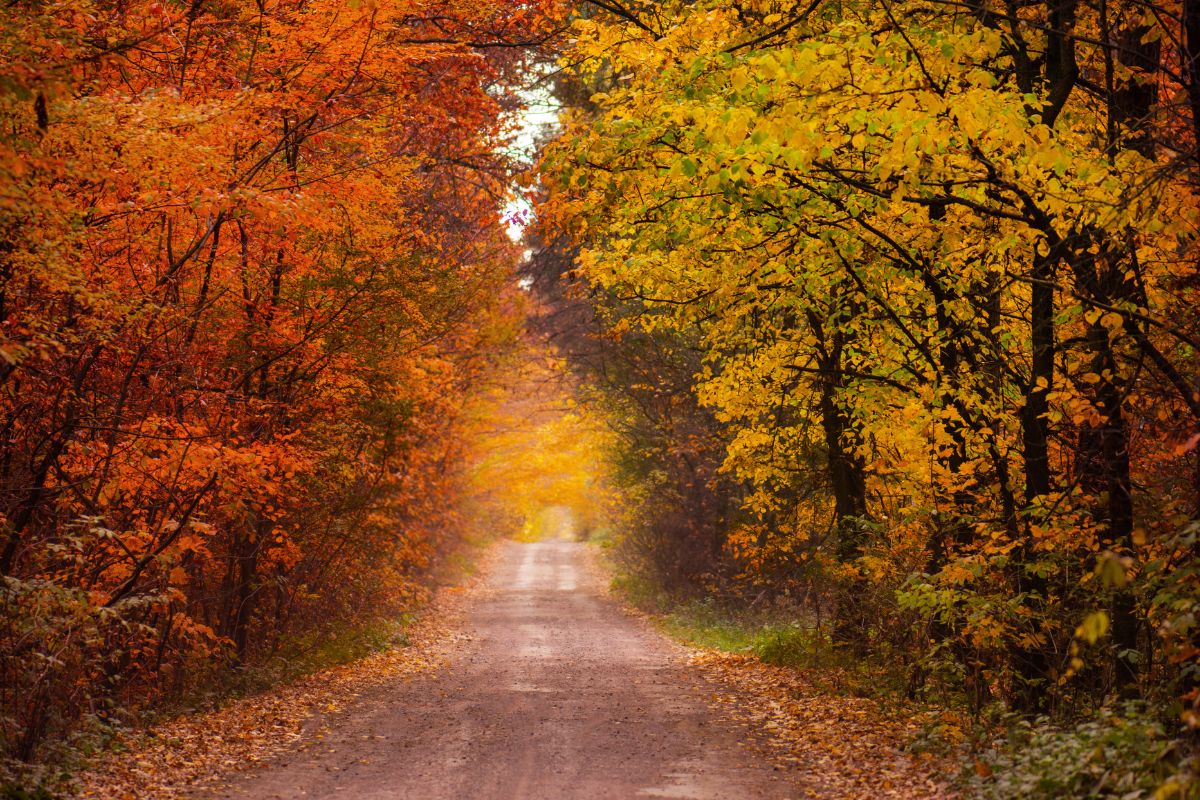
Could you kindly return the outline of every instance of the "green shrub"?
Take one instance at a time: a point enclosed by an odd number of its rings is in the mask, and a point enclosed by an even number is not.
[[[817,655],[823,643],[819,639],[819,634],[811,627],[794,624],[764,626],[756,638],[754,652],[763,662],[780,666],[798,667],[813,664],[817,659]]]
[[[1044,720],[1016,722],[1006,736],[978,759],[967,782],[967,796],[984,800],[1071,800],[1075,798],[1120,798],[1124,800],[1147,798],[1200,798],[1200,786],[1188,775],[1186,749],[1181,741],[1170,736],[1160,720],[1131,706],[1120,713],[1105,709],[1095,717],[1065,730]]]

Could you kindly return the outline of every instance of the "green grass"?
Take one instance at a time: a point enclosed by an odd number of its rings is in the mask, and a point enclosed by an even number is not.
[[[763,610],[740,606],[735,602],[720,602],[714,598],[682,600],[665,592],[649,579],[620,570],[607,559],[614,574],[612,590],[631,605],[649,614],[663,633],[684,644],[727,652],[755,655],[765,663],[804,671],[813,684],[833,693],[892,700],[904,694],[907,674],[880,659],[866,659],[833,644],[824,629],[803,609],[772,608]]]
[[[328,636],[297,640],[291,648],[293,655],[288,659],[291,664],[291,672],[297,675],[309,674],[330,667],[351,663],[378,652],[398,647],[405,647],[409,644],[407,630],[414,616],[411,612],[399,616],[374,620],[359,626],[344,628]]]
[[[725,608],[703,600],[677,605],[659,618],[659,626],[672,638],[694,646],[738,653],[752,653],[765,663],[796,668],[818,666],[819,656],[824,647],[823,636],[814,627],[779,614],[759,614]]]
[[[676,640],[693,646],[729,652],[754,654],[767,663],[798,668],[819,666],[828,647],[823,634],[799,613],[783,610],[755,611],[707,599],[682,601],[663,591],[648,579],[616,570],[612,590],[627,602],[652,616],[661,631]]]
[[[599,547],[606,550],[610,550],[616,545],[616,538],[614,530],[610,527],[606,526],[601,526],[592,529],[587,533],[586,541]]]

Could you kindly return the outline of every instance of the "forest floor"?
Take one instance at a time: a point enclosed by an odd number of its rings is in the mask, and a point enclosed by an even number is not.
[[[938,774],[946,765],[901,751],[913,723],[885,713],[873,701],[830,696],[808,687],[798,673],[762,664],[752,657],[698,650],[673,643],[607,595],[607,581],[587,545],[557,540],[534,543],[503,542],[494,549],[481,576],[463,591],[443,590],[413,630],[410,645],[312,676],[282,689],[233,704],[214,714],[183,719],[160,728],[80,779],[80,796],[115,798],[462,798],[930,798],[951,796]]]

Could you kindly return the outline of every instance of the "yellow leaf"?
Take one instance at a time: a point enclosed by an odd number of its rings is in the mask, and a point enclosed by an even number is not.
[[[1106,612],[1097,611],[1088,615],[1076,630],[1076,637],[1086,640],[1089,644],[1093,644],[1108,632],[1109,626],[1109,618]]]

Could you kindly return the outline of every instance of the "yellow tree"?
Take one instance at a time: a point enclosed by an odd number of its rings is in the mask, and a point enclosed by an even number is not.
[[[587,20],[576,25],[582,70],[611,70],[614,86],[592,98],[599,110],[575,120],[543,166],[555,188],[545,211],[584,246],[578,265],[589,281],[646,303],[640,324],[701,330],[709,363],[698,391],[728,425],[728,467],[758,488],[749,504],[760,513],[782,502],[794,506],[791,536],[824,541],[851,586],[872,571],[900,592],[893,599],[924,612],[935,637],[964,641],[981,690],[1011,682],[1013,698],[1027,707],[1042,706],[1078,617],[1091,604],[1108,606],[1116,640],[1109,679],[1129,688],[1145,613],[1121,582],[1142,556],[1132,486],[1147,485],[1143,525],[1167,524],[1173,502],[1151,458],[1135,481],[1129,408],[1136,403],[1199,420],[1177,340],[1175,276],[1188,270],[1197,209],[1186,175],[1146,145],[1146,82],[1157,79],[1146,65],[1112,57],[1118,32],[1143,24],[1132,8],[1031,7],[1017,20],[1004,8],[915,3],[795,7],[767,1],[732,10],[716,4],[680,4],[661,25],[651,15]],[[1097,95],[1080,75],[1094,69],[1125,89]],[[863,620],[843,593],[838,604],[846,638]],[[1108,577],[1109,587],[1079,586],[1079,570]],[[788,486],[824,484],[819,500]],[[1068,35],[1054,15],[1070,12],[1075,27]],[[1166,441],[1144,445],[1162,454]]]

